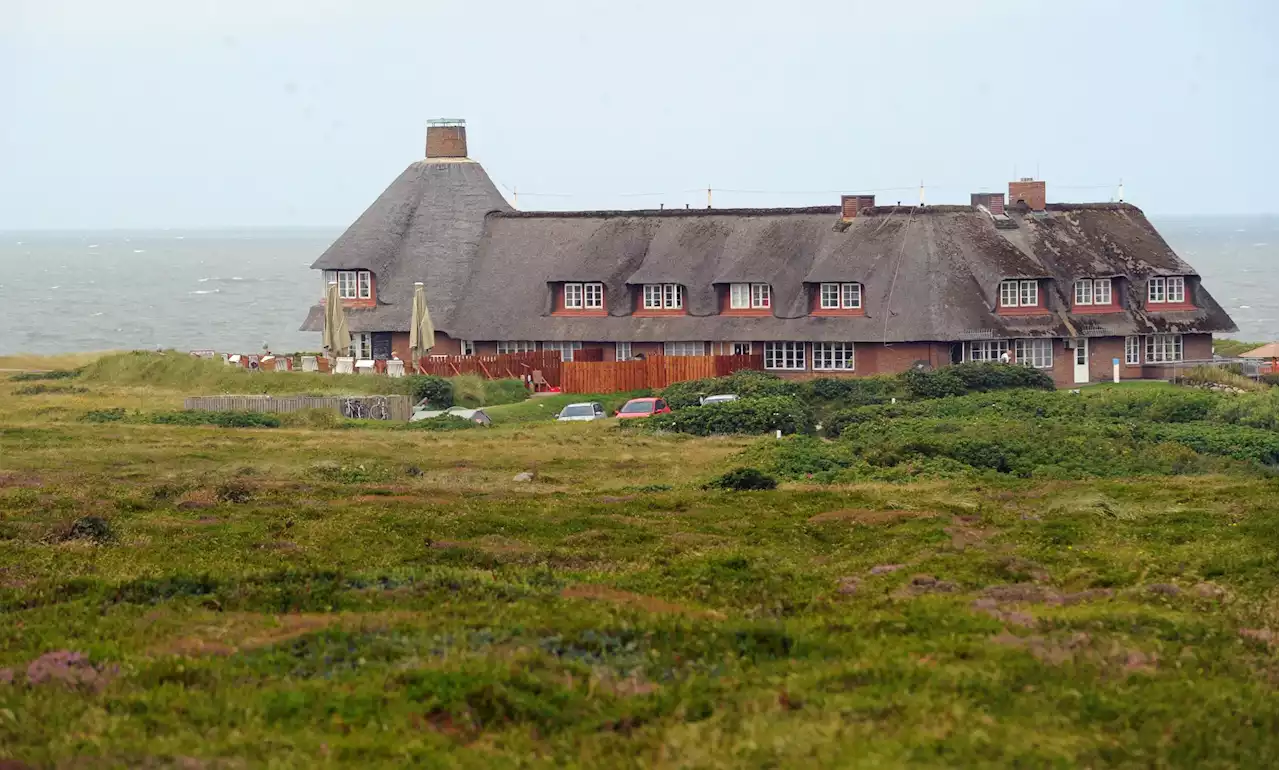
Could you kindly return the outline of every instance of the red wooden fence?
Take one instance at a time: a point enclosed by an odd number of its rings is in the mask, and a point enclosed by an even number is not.
[[[451,377],[466,374],[473,374],[489,379],[515,378],[523,379],[534,371],[540,371],[548,384],[554,387],[561,384],[561,352],[552,350],[510,354],[473,356],[430,356],[419,359],[419,373],[444,377]]]
[[[763,355],[744,355],[740,356],[652,356],[644,360],[604,362],[569,362],[561,365],[561,389],[568,393],[606,393],[663,388],[675,382],[723,376],[742,369],[763,370]]]

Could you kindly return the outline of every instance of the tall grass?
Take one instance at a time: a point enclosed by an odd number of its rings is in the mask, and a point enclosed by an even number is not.
[[[103,356],[85,366],[80,379],[89,383],[117,386],[178,390],[187,393],[283,394],[306,393],[383,394],[400,392],[404,387],[402,381],[381,376],[363,375],[338,375],[296,372],[253,372],[215,360],[200,358],[177,352],[152,353],[148,352],[129,352]]]
[[[112,355],[113,351],[98,351],[100,352],[77,353],[50,355],[19,354],[0,356],[0,370],[7,369],[34,371],[43,371],[59,369],[71,369],[83,366],[105,356]]]
[[[1266,391],[1267,386],[1248,377],[1218,366],[1200,365],[1179,374],[1178,379],[1181,383],[1193,385],[1206,385],[1215,384],[1228,386],[1247,391]]]

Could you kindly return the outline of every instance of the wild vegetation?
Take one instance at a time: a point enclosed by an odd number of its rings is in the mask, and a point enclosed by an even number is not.
[[[223,370],[188,372],[185,384],[159,384],[105,369],[52,383],[83,389],[16,394],[33,383],[0,381],[0,758],[38,767],[708,767],[991,766],[1274,767],[1278,760],[1275,391],[1237,395],[1171,386],[1084,389],[1079,395],[1019,388],[919,399],[900,380],[796,385],[759,377],[756,401],[788,402],[831,422],[818,436],[694,435],[550,420],[569,401],[602,400],[612,411],[628,394],[540,398],[487,408],[495,427],[449,431],[352,426],[332,413],[282,415],[278,429],[210,426],[200,414],[174,422],[183,396]]]

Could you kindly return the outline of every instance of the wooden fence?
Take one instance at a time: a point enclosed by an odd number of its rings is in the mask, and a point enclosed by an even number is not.
[[[763,355],[743,355],[736,356],[652,356],[644,360],[604,362],[568,362],[561,364],[561,389],[568,393],[606,393],[663,388],[675,382],[725,376],[741,369],[763,370]]]
[[[561,381],[561,355],[559,351],[550,350],[524,353],[474,356],[442,356],[421,358],[419,362],[419,373],[444,377],[451,377],[467,374],[473,374],[489,379],[515,378],[523,379],[534,371],[541,371],[548,384],[552,386],[559,386]]]
[[[408,421],[412,410],[410,397],[402,395],[376,396],[289,396],[275,397],[267,395],[227,395],[221,396],[187,397],[184,401],[184,408],[188,410],[221,411],[242,411],[264,413],[288,413],[311,409],[321,409],[334,410],[346,418]]]

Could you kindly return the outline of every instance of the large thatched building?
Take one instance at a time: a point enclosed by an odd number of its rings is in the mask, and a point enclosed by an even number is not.
[[[976,193],[968,206],[876,206],[872,196],[844,195],[839,205],[806,208],[545,212],[515,212],[479,164],[467,157],[465,125],[442,120],[428,126],[427,157],[411,164],[312,266],[340,284],[358,356],[406,358],[413,282],[424,281],[437,331],[435,355],[557,349],[568,359],[577,348],[602,348],[606,360],[656,354],[763,353],[767,369],[790,374],[873,374],[968,360],[996,360],[1006,353],[1016,362],[1045,369],[1062,385],[1110,378],[1115,358],[1124,377],[1148,376],[1167,363],[1211,357],[1211,333],[1236,330],[1233,322],[1202,285],[1194,269],[1175,254],[1138,208],[1126,203],[1047,204],[1044,181],[1010,182],[1008,206],[1003,193]],[[317,304],[301,328],[319,332],[323,314]]]

